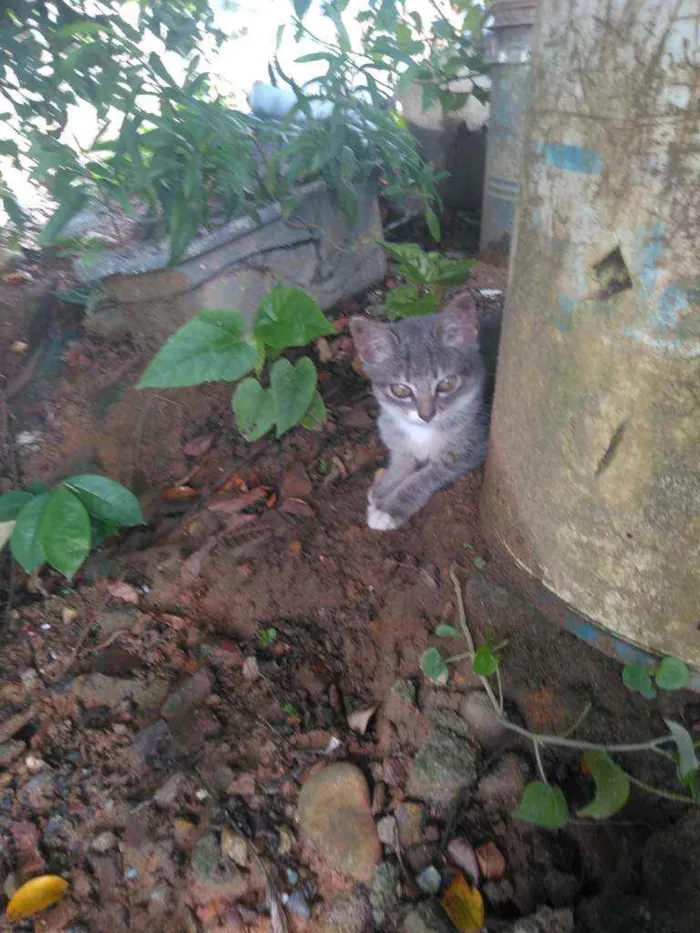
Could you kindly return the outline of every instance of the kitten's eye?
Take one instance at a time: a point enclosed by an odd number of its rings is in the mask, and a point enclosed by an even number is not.
[[[397,398],[402,399],[407,399],[412,395],[412,391],[408,385],[402,384],[396,384],[390,386],[390,390],[393,395]]]
[[[456,378],[452,377],[446,377],[438,383],[437,388],[438,393],[447,393],[452,391],[456,386]]]

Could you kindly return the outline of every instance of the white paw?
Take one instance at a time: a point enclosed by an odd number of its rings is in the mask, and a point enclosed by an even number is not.
[[[379,509],[370,502],[367,514],[367,523],[370,528],[374,530],[384,531],[393,530],[399,527],[398,523],[394,519],[390,514]]]

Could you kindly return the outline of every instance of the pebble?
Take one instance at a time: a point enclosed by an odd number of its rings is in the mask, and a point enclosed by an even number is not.
[[[427,894],[437,894],[442,884],[442,879],[439,871],[432,865],[428,865],[418,876],[416,880],[420,890]]]
[[[317,933],[369,933],[373,929],[371,909],[368,898],[360,891],[335,897],[327,906],[319,920]]]
[[[310,911],[308,903],[302,891],[296,890],[287,898],[287,907],[289,911],[305,919],[310,918]]]
[[[161,713],[164,719],[168,720],[179,719],[196,707],[202,704],[212,691],[211,679],[206,669],[202,668],[190,677],[167,699],[162,708]]]
[[[424,901],[406,915],[400,928],[401,933],[453,933],[455,929],[440,906],[435,901]]]
[[[423,830],[426,819],[426,810],[422,804],[411,802],[401,804],[397,807],[395,815],[399,833],[399,839],[402,847],[407,848],[420,843],[423,839]]]
[[[516,808],[521,798],[525,785],[529,778],[530,770],[528,763],[520,756],[514,753],[509,753],[503,757],[493,770],[486,774],[479,782],[475,796],[484,806],[494,808],[509,810]]]
[[[385,845],[394,848],[396,843],[397,825],[396,818],[392,815],[388,815],[377,821],[377,831],[380,841]]]
[[[238,867],[246,867],[248,864],[248,845],[246,839],[238,833],[234,832],[229,826],[224,826],[221,833],[221,851],[225,858],[230,858]]]
[[[464,698],[460,708],[460,715],[469,727],[471,737],[474,742],[487,750],[496,747],[504,736],[506,731],[500,722],[490,701],[485,692],[479,690],[468,693]]]
[[[363,774],[357,767],[349,763],[340,762],[328,766],[314,773],[302,787],[299,798],[297,815],[302,827],[332,868],[359,881],[369,882],[381,855],[381,846],[370,810],[369,790]]]
[[[499,881],[504,877],[506,870],[506,863],[503,855],[493,841],[489,840],[479,847],[476,852],[476,858],[484,878],[495,881]]]
[[[417,798],[441,806],[449,806],[459,794],[470,787],[475,783],[477,775],[476,767],[477,759],[476,753],[466,740],[450,732],[435,728],[418,752],[411,766],[406,791],[407,796]]]
[[[209,831],[198,841],[193,850],[191,860],[192,869],[197,885],[198,899],[205,903],[217,897],[235,900],[243,896],[248,886],[247,880],[233,862],[222,858],[220,844],[215,833]]]
[[[99,854],[105,854],[118,846],[118,840],[115,834],[109,831],[105,831],[93,839],[89,847],[95,852]]]
[[[169,778],[154,794],[153,799],[157,807],[164,810],[172,808],[187,785],[188,777],[183,773],[176,773]]]
[[[401,875],[399,866],[395,862],[383,861],[376,869],[371,880],[370,891],[370,901],[373,919],[376,927],[380,930],[384,929],[385,921],[394,917],[400,900],[400,881]]]
[[[462,870],[473,885],[478,885],[480,876],[479,865],[475,851],[469,841],[464,837],[454,837],[448,845],[447,851],[449,858],[455,866]]]

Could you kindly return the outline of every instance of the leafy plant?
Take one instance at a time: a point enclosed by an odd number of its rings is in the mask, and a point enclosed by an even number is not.
[[[695,741],[683,725],[671,719],[664,720],[668,732],[647,741],[607,745],[570,738],[571,733],[579,728],[590,708],[589,704],[566,735],[551,735],[535,733],[510,721],[505,713],[498,652],[505,644],[494,647],[488,642],[476,649],[468,626],[460,586],[453,569],[451,575],[458,606],[458,626],[440,624],[434,633],[439,637],[463,639],[467,651],[447,658],[434,646],[426,650],[420,658],[421,669],[433,683],[443,687],[449,679],[449,664],[469,658],[473,671],[480,677],[496,718],[503,728],[517,733],[532,742],[539,778],[525,786],[520,804],[513,814],[516,818],[550,829],[562,828],[569,820],[569,806],[562,789],[548,781],[542,758],[542,748],[549,747],[583,751],[580,769],[594,781],[593,799],[575,813],[577,817],[605,821],[627,804],[632,784],[656,796],[686,803],[700,805],[700,763],[697,753],[700,741]],[[631,689],[655,697],[652,674],[659,689],[680,689],[689,683],[689,671],[684,662],[674,658],[665,658],[652,669],[627,664],[622,672],[625,684]],[[681,791],[647,785],[623,769],[611,756],[616,753],[647,753],[659,755],[673,764]]]
[[[679,659],[666,657],[656,666],[647,666],[639,664],[624,664],[622,675],[625,686],[632,691],[639,693],[647,699],[654,699],[657,694],[656,687],[666,691],[673,691],[686,688],[690,682],[690,674],[687,665]]]
[[[28,574],[34,573],[47,563],[70,580],[84,562],[93,547],[121,529],[143,523],[142,510],[135,496],[119,483],[99,475],[86,474],[70,477],[53,488],[34,485],[25,491],[11,491],[0,496],[0,542],[4,545],[8,540],[12,556]]]
[[[220,380],[238,383],[232,397],[232,406],[240,432],[250,442],[258,440],[274,428],[278,438],[298,424],[311,428],[325,421],[326,409],[317,387],[317,371],[311,359],[304,355],[294,364],[280,355],[287,349],[305,346],[317,338],[332,332],[332,326],[313,299],[299,288],[276,286],[261,300],[249,333],[244,316],[234,310],[202,311],[170,337],[156,355],[138,383],[138,388],[175,387],[196,385]]]
[[[411,316],[423,315],[435,313],[442,305],[447,289],[463,284],[470,276],[474,260],[452,260],[437,252],[427,252],[415,243],[396,244],[384,242],[383,247],[397,262],[397,272],[407,282],[390,290],[385,301],[386,316],[392,321]]]

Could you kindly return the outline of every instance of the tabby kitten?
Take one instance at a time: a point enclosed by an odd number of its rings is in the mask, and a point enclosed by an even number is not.
[[[461,475],[480,466],[486,455],[488,417],[484,402],[486,374],[479,350],[477,314],[472,297],[465,292],[453,300],[443,312],[429,316],[407,318],[396,324],[387,324],[356,317],[349,322],[356,349],[380,407],[378,426],[380,436],[390,453],[389,467],[374,483],[369,491],[367,521],[372,530],[398,529],[426,504],[435,492],[449,484]]]

